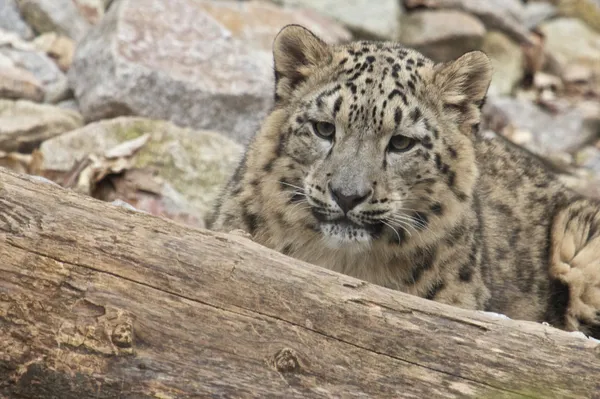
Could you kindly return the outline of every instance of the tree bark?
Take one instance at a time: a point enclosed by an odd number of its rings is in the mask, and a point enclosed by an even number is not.
[[[302,397],[521,398],[588,398],[600,395],[600,344],[538,323],[507,320],[480,312],[467,311],[382,288],[292,259],[260,246],[242,237],[199,230],[88,198],[32,178],[0,171],[0,398],[89,398]]]

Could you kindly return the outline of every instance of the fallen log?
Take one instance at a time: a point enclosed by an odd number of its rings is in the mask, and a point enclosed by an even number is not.
[[[504,319],[480,312],[467,311],[382,288],[292,259],[260,246],[243,237],[199,230],[89,198],[31,178],[0,170],[0,398],[78,398],[305,397],[522,398],[589,398],[600,393],[600,344],[541,324]]]

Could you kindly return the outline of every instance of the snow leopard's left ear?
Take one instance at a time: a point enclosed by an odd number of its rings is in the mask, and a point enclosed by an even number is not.
[[[310,75],[316,71],[318,67],[326,64],[331,61],[332,55],[327,44],[309,30],[299,25],[288,25],[281,30],[274,40],[273,49],[275,76],[275,102],[287,100],[292,94]]]
[[[484,102],[493,74],[493,69],[489,59],[482,51],[474,51],[465,54],[456,60],[436,65],[435,69],[434,82],[442,100],[445,111],[449,113],[458,124],[470,130],[470,127],[479,124],[481,115],[481,108]]]

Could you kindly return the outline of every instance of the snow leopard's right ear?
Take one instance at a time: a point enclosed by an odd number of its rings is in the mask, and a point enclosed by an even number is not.
[[[287,101],[294,91],[319,67],[330,62],[332,55],[327,44],[310,31],[299,25],[286,25],[279,33],[274,40],[273,49],[275,76],[275,102]]]
[[[482,109],[493,74],[493,68],[490,60],[487,55],[480,51],[473,51],[463,55],[456,60],[435,66],[435,76],[436,90],[443,104],[445,112],[456,122],[461,126],[461,130],[468,133],[472,132],[480,122]]]

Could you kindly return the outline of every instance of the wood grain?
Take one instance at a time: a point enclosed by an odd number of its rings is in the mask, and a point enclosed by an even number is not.
[[[91,199],[26,177],[0,170],[0,395],[9,398],[152,398],[308,397],[505,398],[592,398],[600,392],[600,344],[540,324],[501,319],[488,314],[467,311],[396,292],[288,258],[241,237],[195,229]]]

